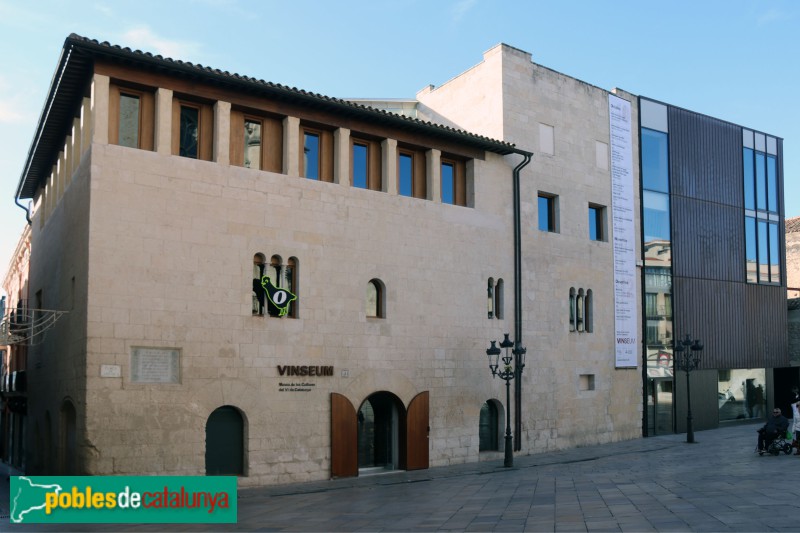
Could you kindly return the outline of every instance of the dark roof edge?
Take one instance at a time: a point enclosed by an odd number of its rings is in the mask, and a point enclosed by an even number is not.
[[[410,128],[466,144],[476,148],[502,155],[518,154],[524,155],[532,153],[517,148],[514,144],[489,138],[462,130],[400,115],[348,101],[265,81],[179,60],[175,60],[157,55],[86,38],[73,33],[66,38],[62,50],[25,164],[16,193],[16,198],[31,198],[35,192],[35,185],[30,182],[32,169],[37,161],[47,157],[39,150],[49,150],[55,147],[43,147],[42,138],[48,128],[60,126],[64,123],[51,122],[60,117],[52,117],[53,104],[60,95],[60,91],[78,90],[74,87],[62,89],[61,82],[67,71],[81,68],[82,64],[76,58],[91,59],[102,57],[129,61],[145,67],[165,69],[175,74],[198,77],[235,87],[243,87],[305,103],[326,107],[333,112],[354,114],[360,118],[386,121],[391,127]],[[41,176],[35,176],[37,184]]]

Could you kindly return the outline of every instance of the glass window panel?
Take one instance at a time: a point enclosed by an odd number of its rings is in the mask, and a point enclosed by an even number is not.
[[[770,259],[771,268],[770,269],[770,283],[780,283],[780,254],[779,249],[778,226],[777,224],[769,224],[769,237]]]
[[[441,189],[442,203],[453,204],[454,202],[454,166],[449,163],[443,163],[441,166]]]
[[[757,266],[757,249],[756,226],[756,219],[751,217],[745,217],[745,224],[746,256],[746,270],[747,282],[752,283],[758,283]]]
[[[665,194],[647,191],[643,191],[644,215],[644,223],[645,243],[656,241],[670,241],[670,235],[669,196]]]
[[[768,222],[758,221],[758,254],[759,276],[759,282],[769,282],[769,260],[768,253],[769,249],[768,242]]]
[[[755,209],[755,194],[754,161],[754,153],[752,149],[746,148],[743,151],[744,183],[744,193],[745,209]]]
[[[407,154],[400,154],[399,159],[399,194],[405,196],[412,196],[413,164],[413,157]]]
[[[766,210],[767,207],[766,196],[765,154],[757,152],[755,156],[756,168],[755,166],[756,180],[756,195],[757,209],[762,210]]]
[[[317,180],[319,179],[320,145],[319,135],[311,133],[304,133],[304,170],[306,178]]]
[[[367,180],[368,164],[368,150],[367,146],[360,144],[353,144],[352,153],[353,175],[352,179],[353,183],[353,187],[362,188],[367,188],[368,178]]]
[[[669,183],[668,176],[668,163],[667,134],[642,128],[641,132],[642,136],[641,142],[642,156],[642,174],[643,188],[663,192],[668,192]]]
[[[554,230],[553,225],[553,217],[552,215],[553,209],[552,205],[553,199],[545,196],[538,196],[538,224],[539,230],[550,232]]]
[[[767,188],[768,210],[772,212],[778,212],[777,191],[777,179],[776,158],[773,156],[767,156]]]
[[[140,101],[138,96],[123,94],[120,95],[120,108],[118,140],[119,144],[123,146],[135,148],[139,148],[139,117]]]
[[[184,106],[180,107],[180,136],[179,155],[185,157],[194,158],[198,157],[199,112],[198,108]]]
[[[248,168],[261,169],[261,153],[262,131],[262,126],[259,121],[245,120],[244,131],[244,166]]]
[[[602,221],[600,217],[602,211],[598,208],[589,206],[589,236],[591,240],[598,241],[602,240]]]

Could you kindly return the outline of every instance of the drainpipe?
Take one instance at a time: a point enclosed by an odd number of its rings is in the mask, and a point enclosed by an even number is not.
[[[524,157],[523,161],[514,168],[513,175],[513,199],[514,221],[514,251],[515,325],[514,334],[515,344],[514,349],[515,353],[522,345],[522,295],[521,282],[522,272],[521,221],[520,192],[520,171],[531,162],[533,153],[519,150],[515,152]],[[522,395],[521,378],[521,370],[518,366],[518,358],[515,357],[515,381],[514,401],[515,405],[514,414],[514,451],[521,451],[521,399]]]
[[[30,217],[30,212],[29,208],[19,203],[19,200],[17,195],[14,196],[15,204],[24,210],[25,210],[27,223],[29,226],[32,225],[32,221]]]

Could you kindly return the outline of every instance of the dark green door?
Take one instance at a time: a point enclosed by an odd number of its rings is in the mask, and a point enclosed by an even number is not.
[[[205,457],[206,475],[243,475],[243,420],[237,409],[229,406],[224,406],[217,409],[209,416],[206,426],[206,453]]]

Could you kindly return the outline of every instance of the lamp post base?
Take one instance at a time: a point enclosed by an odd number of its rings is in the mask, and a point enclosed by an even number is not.
[[[507,434],[505,437],[505,448],[504,467],[513,467],[513,458],[512,443],[513,439],[511,435]]]

